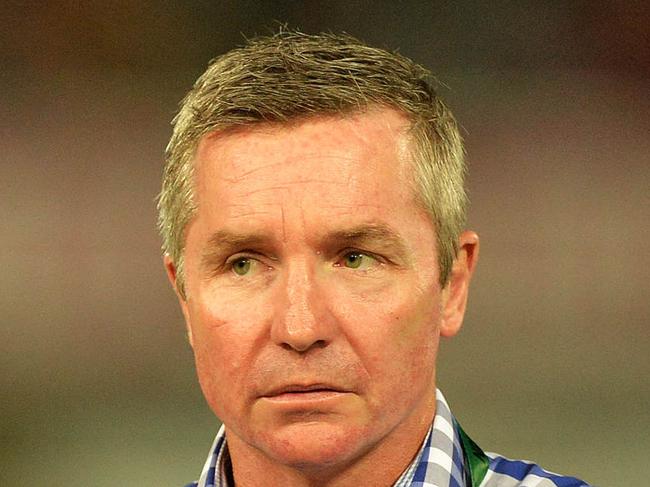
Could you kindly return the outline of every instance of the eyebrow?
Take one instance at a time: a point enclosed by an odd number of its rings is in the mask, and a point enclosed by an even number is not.
[[[399,258],[406,259],[408,254],[406,242],[399,234],[390,227],[384,224],[371,224],[364,224],[347,229],[335,231],[325,236],[322,243],[326,246],[364,246],[377,247],[381,250],[387,251]]]
[[[211,235],[204,247],[201,258],[201,264],[204,266],[210,266],[225,255],[244,250],[269,246],[269,239],[268,235],[260,234],[256,233],[252,234],[244,234],[236,233],[226,230],[218,230]]]
[[[387,252],[398,258],[406,260],[408,255],[406,241],[388,225],[376,223],[368,223],[345,229],[332,231],[319,239],[319,246],[328,249],[349,246],[371,247],[367,249]],[[272,240],[268,234],[256,233],[238,233],[226,230],[218,230],[212,234],[206,243],[201,258],[201,264],[206,267],[214,265],[215,261],[221,260],[225,256],[239,251],[267,248],[273,245]]]

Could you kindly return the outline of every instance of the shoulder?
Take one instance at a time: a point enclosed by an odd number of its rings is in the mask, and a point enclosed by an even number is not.
[[[185,485],[185,487],[198,487],[198,482],[192,482],[190,483]]]
[[[565,476],[544,470],[540,466],[528,461],[520,460],[512,460],[493,453],[486,453],[489,459],[489,464],[488,471],[480,487],[526,487],[530,486],[543,487],[591,487],[587,483],[574,477]]]

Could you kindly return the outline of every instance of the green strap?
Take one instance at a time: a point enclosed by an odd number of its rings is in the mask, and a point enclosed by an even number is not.
[[[458,422],[454,420],[455,425],[461,441],[465,461],[470,478],[471,483],[471,487],[478,487],[483,480],[488,470],[489,463],[489,459],[479,446],[465,433]]]

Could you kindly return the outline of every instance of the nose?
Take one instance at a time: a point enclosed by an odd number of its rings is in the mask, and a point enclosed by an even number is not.
[[[284,277],[278,281],[279,289],[274,304],[274,314],[271,333],[272,340],[282,347],[302,353],[306,352],[313,348],[326,346],[331,340],[334,327],[334,322],[327,303],[320,286],[316,281],[314,270],[305,262],[297,262],[286,267]]]

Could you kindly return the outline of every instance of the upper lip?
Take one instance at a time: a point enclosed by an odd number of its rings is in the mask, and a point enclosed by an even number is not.
[[[318,391],[324,390],[338,392],[348,392],[343,388],[325,383],[317,383],[299,384],[293,383],[295,384],[288,384],[273,388],[263,394],[264,397],[276,396],[287,393]]]

